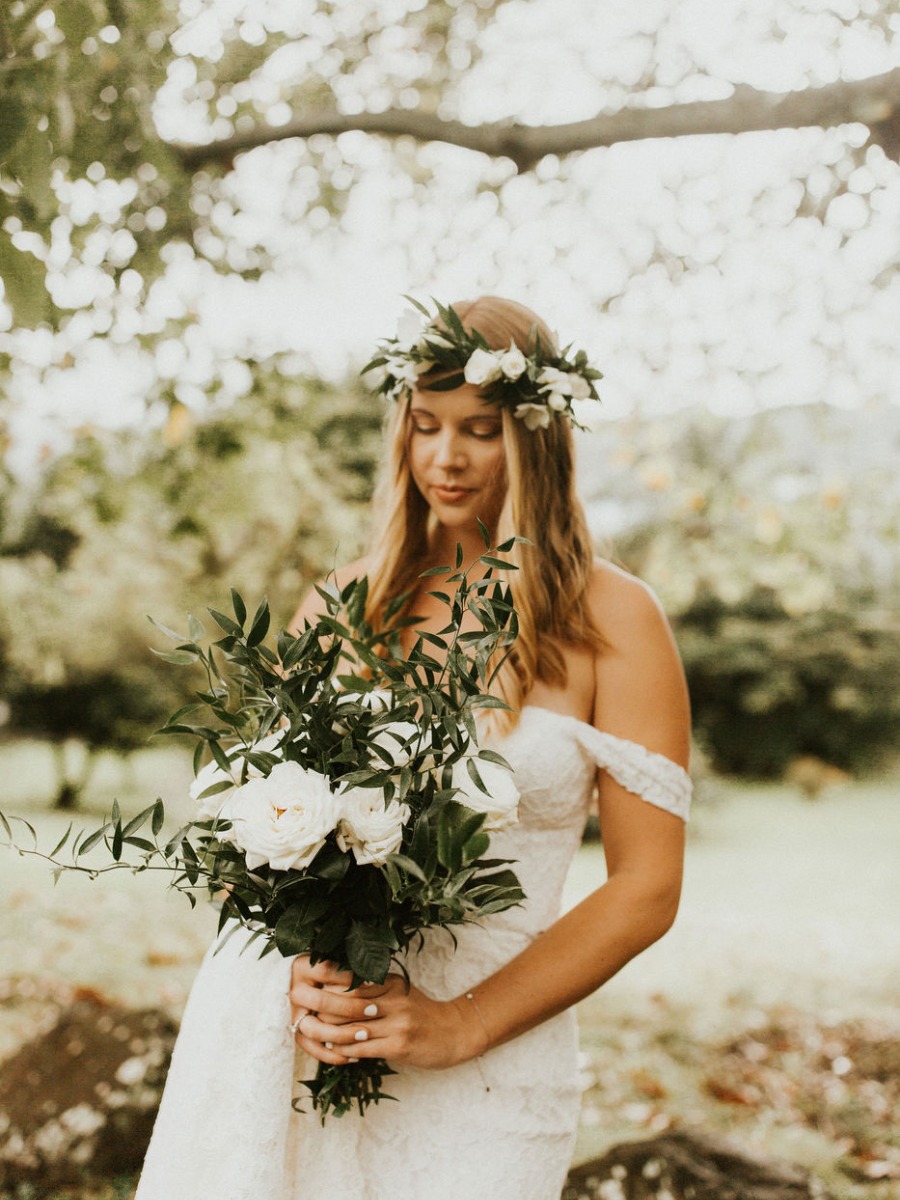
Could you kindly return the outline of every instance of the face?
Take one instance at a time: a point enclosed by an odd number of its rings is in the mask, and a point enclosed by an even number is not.
[[[438,521],[447,528],[474,527],[478,518],[491,530],[495,527],[506,493],[505,453],[500,409],[482,400],[477,387],[467,385],[448,392],[414,392],[410,405],[407,455],[413,480]]]

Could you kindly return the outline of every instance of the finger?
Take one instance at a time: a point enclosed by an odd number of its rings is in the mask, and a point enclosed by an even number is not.
[[[322,1062],[334,1065],[345,1065],[349,1060],[347,1055],[335,1048],[327,1046],[321,1042],[298,1033],[296,1040],[301,1049],[311,1057]]]
[[[335,985],[349,988],[353,979],[352,972],[345,970],[340,970],[335,963],[325,960],[320,960],[314,965],[310,964],[308,957],[303,972],[307,979],[321,985]]]
[[[360,1022],[383,1015],[383,1004],[364,997],[360,998],[341,992],[331,992],[325,989],[293,987],[290,994],[292,1009],[297,1017],[305,1011],[315,1012],[321,1015],[322,1019],[336,1025],[348,1022]]]
[[[302,1036],[324,1043],[330,1043],[329,1048],[348,1048],[362,1044],[374,1036],[379,1036],[377,1030],[378,1020],[362,1025],[354,1022],[344,1023],[331,1023],[322,1019],[321,1014],[302,1018]]]

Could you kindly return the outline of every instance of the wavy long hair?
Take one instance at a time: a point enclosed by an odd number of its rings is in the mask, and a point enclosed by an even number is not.
[[[503,407],[502,430],[506,461],[507,491],[494,535],[497,544],[517,534],[530,544],[517,544],[507,557],[519,567],[510,580],[520,632],[513,651],[497,675],[493,689],[514,711],[489,710],[490,727],[503,734],[516,724],[522,704],[537,680],[553,687],[566,687],[567,674],[562,645],[600,650],[604,642],[589,613],[587,594],[593,563],[593,550],[582,506],[575,490],[573,432],[567,419],[554,418],[547,428],[530,430]],[[410,427],[408,398],[401,398],[388,416],[386,453],[375,496],[375,523],[367,573],[370,583],[366,617],[377,625],[383,622],[385,608],[396,596],[414,589],[428,551],[433,518],[411,475],[407,455]],[[456,302],[452,306],[466,327],[479,331],[493,349],[507,349],[512,341],[527,356],[535,351],[536,340],[558,352],[556,336],[534,312],[517,302],[494,296],[483,296],[473,301]]]

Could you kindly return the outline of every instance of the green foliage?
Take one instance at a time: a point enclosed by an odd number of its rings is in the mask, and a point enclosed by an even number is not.
[[[840,612],[825,611],[798,616],[786,613],[771,597],[759,596],[756,602],[730,608],[713,599],[696,604],[678,618],[677,631],[692,697],[696,735],[719,770],[762,778],[781,776],[794,758],[809,755],[851,772],[869,772],[895,751],[900,737],[900,623],[895,615],[872,609],[870,598],[860,597],[857,605]]]
[[[162,841],[165,809],[160,799],[126,822],[115,802],[108,818],[93,832],[67,830],[49,855],[39,851],[33,827],[22,821],[29,844],[19,849],[49,860],[57,873],[68,870],[95,876],[117,869],[165,871],[194,904],[198,891],[221,898],[220,931],[232,920],[248,925],[263,950],[330,960],[352,972],[354,984],[383,981],[392,963],[428,928],[458,925],[521,903],[523,891],[505,859],[484,859],[490,840],[484,829],[486,815],[459,802],[452,780],[454,764],[478,754],[474,711],[497,703],[489,687],[518,630],[510,590],[495,574],[515,567],[489,551],[465,571],[449,566],[426,572],[447,574],[447,623],[438,634],[413,631],[413,646],[405,652],[400,638],[418,619],[397,616],[388,630],[376,631],[364,618],[368,581],[363,577],[338,590],[331,585],[319,589],[328,611],[297,634],[278,633],[274,647],[266,640],[271,615],[264,599],[251,615],[239,592],[232,591],[232,614],[209,610],[223,635],[207,647],[205,627],[195,616],[188,619],[188,637],[155,623],[176,649],[158,654],[168,664],[203,668],[204,686],[169,718],[161,733],[195,740],[195,771],[208,752],[217,771],[201,794],[201,815]],[[323,776],[330,791],[329,830],[304,861],[250,858],[251,842],[241,848],[240,824],[234,837],[228,809],[206,808],[209,798],[234,788],[289,763]],[[341,841],[342,793],[355,788],[376,788],[387,808],[395,799],[404,803],[400,851],[361,858]],[[315,1107],[323,1117],[380,1100],[386,1068],[367,1064],[360,1069],[323,1067],[310,1085]],[[102,845],[111,862],[97,867],[84,858]],[[398,744],[394,752],[378,754],[386,737]],[[10,821],[0,813],[0,824],[15,845]],[[506,763],[493,751],[485,761]],[[501,556],[518,538],[497,548]],[[476,628],[462,628],[474,616]]]
[[[30,486],[0,475],[0,675],[15,731],[53,738],[77,737],[90,746],[127,750],[143,743],[171,709],[187,699],[186,687],[149,654],[146,612],[169,615],[195,607],[233,582],[240,588],[266,589],[280,620],[286,621],[313,579],[330,569],[336,549],[347,559],[356,551],[380,433],[380,408],[351,391],[288,377],[272,365],[258,368],[250,392],[231,406],[196,420],[184,409],[160,431],[83,436]]]
[[[871,405],[864,423],[857,414],[816,406],[785,408],[736,422],[691,412],[665,420],[627,421],[595,446],[606,456],[596,472],[628,523],[614,547],[624,563],[656,588],[675,625],[688,676],[696,733],[720,770],[774,778],[797,756],[813,755],[843,770],[866,771],[877,764],[897,743],[900,684],[900,631],[893,615],[898,606],[900,488],[896,470],[900,425],[894,405]]]

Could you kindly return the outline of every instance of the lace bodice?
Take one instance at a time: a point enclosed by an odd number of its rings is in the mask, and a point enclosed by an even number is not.
[[[240,933],[204,961],[189,1000],[154,1135],[135,1200],[307,1200],[327,1194],[330,1200],[463,1200],[557,1200],[572,1152],[580,1096],[576,1083],[576,1035],[572,1011],[562,1014],[476,1060],[439,1073],[403,1068],[390,1082],[399,1104],[381,1103],[362,1118],[350,1115],[321,1127],[313,1116],[292,1113],[290,1102],[298,1080],[312,1074],[312,1063],[295,1050],[288,1032],[290,963],[273,954],[258,960],[255,947],[242,955]],[[453,997],[496,971],[558,917],[565,877],[582,833],[598,766],[643,800],[687,819],[691,780],[679,766],[637,744],[601,732],[569,715],[527,705],[516,728],[497,745],[513,768],[521,797],[518,824],[492,838],[491,855],[513,858],[527,897],[524,905],[455,931],[458,945],[441,929],[426,934],[424,948],[406,960],[413,982],[438,1000]]]

